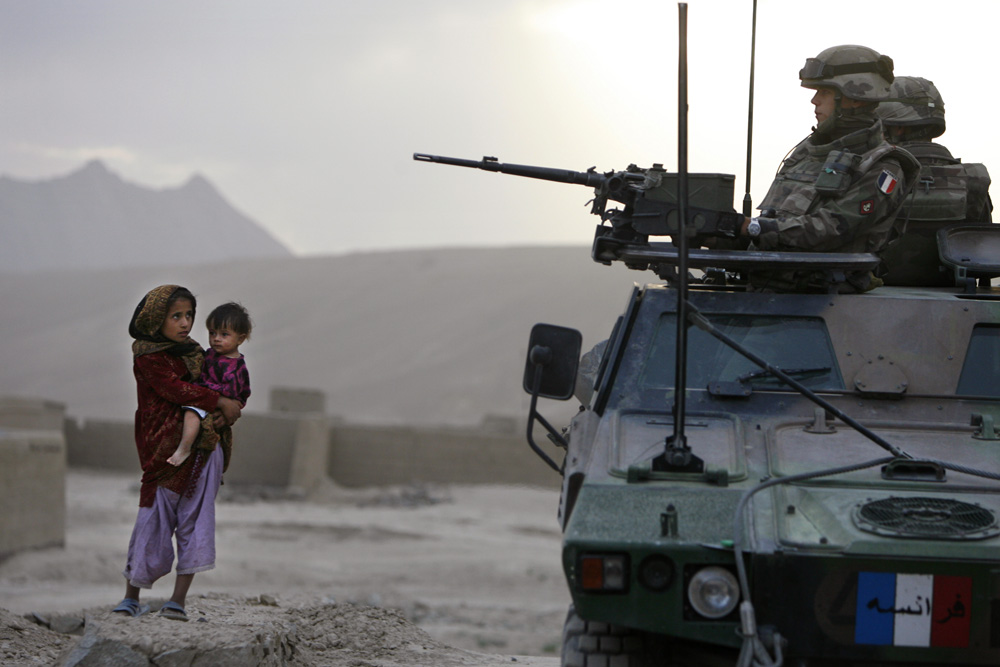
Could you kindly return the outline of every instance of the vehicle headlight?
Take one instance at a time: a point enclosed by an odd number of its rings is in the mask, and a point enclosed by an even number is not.
[[[716,566],[710,566],[699,570],[690,580],[687,591],[689,602],[696,612],[702,616],[711,619],[723,618],[734,610],[738,603],[740,595],[737,579],[729,570]]]

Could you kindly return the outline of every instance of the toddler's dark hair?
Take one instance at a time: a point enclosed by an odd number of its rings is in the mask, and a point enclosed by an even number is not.
[[[222,328],[228,328],[237,334],[244,335],[248,341],[252,330],[252,322],[246,308],[235,302],[230,302],[219,306],[213,309],[206,319],[206,325],[209,330],[214,330]]]

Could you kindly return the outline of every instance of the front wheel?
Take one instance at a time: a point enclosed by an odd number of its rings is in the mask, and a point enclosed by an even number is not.
[[[632,629],[594,621],[586,621],[576,614],[575,609],[571,604],[568,611],[562,634],[562,646],[561,667],[652,667],[665,664],[666,656],[661,654],[658,660],[654,660],[655,651],[650,637],[643,633]]]

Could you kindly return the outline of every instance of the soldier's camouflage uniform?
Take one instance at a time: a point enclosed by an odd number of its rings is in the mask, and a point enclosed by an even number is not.
[[[876,104],[889,97],[893,74],[892,58],[860,45],[841,45],[826,49],[814,58],[808,58],[798,77],[804,88],[834,91],[834,109],[785,159],[760,207],[759,231],[751,247],[766,250],[859,253],[881,253],[895,233],[893,224],[921,166],[911,154],[887,142],[875,113]],[[882,284],[869,270],[843,274],[814,270],[755,271],[748,276],[752,289],[778,291],[863,292]],[[846,98],[862,104],[844,106],[841,101]]]
[[[814,144],[815,134],[800,143],[784,161],[760,207],[765,217],[758,218],[762,230],[752,246],[762,250],[880,253],[892,235],[893,224],[920,166],[911,155],[883,140],[881,123],[875,120],[872,125],[823,144]],[[878,285],[867,271],[845,276],[833,276],[811,271],[783,271],[751,274],[750,281],[754,288],[781,291],[828,291],[834,283],[838,291],[865,291]]]
[[[918,182],[904,204],[897,221],[903,233],[898,241],[889,246],[883,256],[886,273],[883,278],[887,285],[950,286],[955,284],[955,276],[940,263],[936,238],[937,230],[949,225],[961,223],[991,223],[992,204],[988,192],[991,180],[986,166],[976,163],[961,163],[946,147],[931,141],[946,130],[944,101],[933,82],[919,77],[898,76],[892,83],[892,97],[879,103],[878,113],[887,129],[900,128],[906,130],[901,138],[890,135],[889,139],[915,156],[922,163]]]
[[[949,286],[955,283],[954,276],[940,263],[936,238],[937,231],[944,226],[963,222],[974,223],[990,223],[992,206],[988,192],[991,179],[984,165],[976,163],[965,164],[953,157],[947,147],[931,142],[904,142],[899,144],[917,158],[923,164],[918,181],[911,196],[907,198],[898,219],[903,232],[899,240],[888,248],[882,257],[886,267],[885,283],[892,285]]]

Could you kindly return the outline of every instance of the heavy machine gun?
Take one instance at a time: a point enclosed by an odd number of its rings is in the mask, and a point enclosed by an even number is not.
[[[593,167],[583,172],[557,168],[501,163],[494,157],[485,157],[480,161],[418,153],[413,153],[413,160],[470,168],[550,181],[582,185],[595,188],[590,212],[600,217],[603,224],[597,226],[592,249],[592,259],[606,265],[618,260],[634,270],[651,270],[664,280],[672,281],[678,277],[681,260],[679,249],[680,217],[679,173],[667,172],[659,163],[648,169],[631,165],[625,170],[599,173]],[[702,249],[711,238],[733,239],[738,237],[745,216],[733,210],[734,175],[715,173],[687,173],[688,187],[687,224],[683,226],[688,240],[684,263],[689,268],[717,271],[720,266],[730,271],[747,271],[755,268],[805,270],[832,270],[843,272],[874,269],[879,261],[876,256],[865,253],[819,253]],[[670,242],[649,240],[658,236],[670,236]],[[608,201],[622,204],[623,208],[608,208]]]
[[[593,166],[585,172],[527,165],[501,163],[494,157],[483,157],[481,161],[414,153],[413,160],[464,167],[550,181],[583,185],[594,188],[591,212],[610,225],[610,231],[599,232],[598,236],[609,236],[617,241],[645,243],[649,236],[677,236],[681,230],[678,191],[678,174],[668,172],[658,163],[647,169],[631,164],[626,170],[598,173]],[[734,176],[726,174],[689,174],[688,223],[683,227],[694,246],[703,245],[705,240],[713,237],[734,238],[739,234],[744,218],[732,208]],[[621,203],[624,208],[608,208],[608,201]]]

